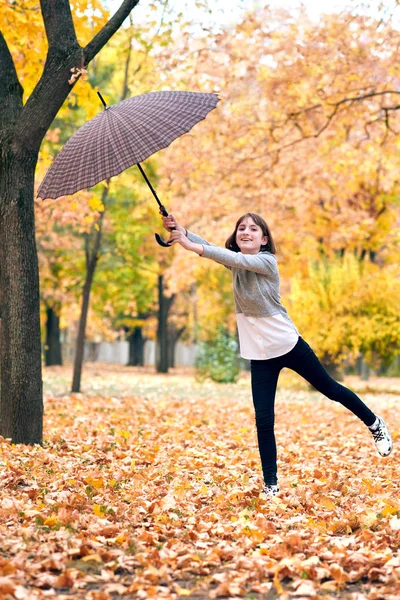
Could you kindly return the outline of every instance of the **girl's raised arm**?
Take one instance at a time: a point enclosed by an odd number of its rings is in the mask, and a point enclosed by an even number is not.
[[[257,254],[244,254],[240,252],[236,252],[216,246],[210,245],[204,245],[203,248],[204,248],[202,256],[213,260],[227,267],[231,267],[240,268],[258,273],[267,276],[277,274],[277,262],[275,257],[273,254],[266,252],[261,252]]]

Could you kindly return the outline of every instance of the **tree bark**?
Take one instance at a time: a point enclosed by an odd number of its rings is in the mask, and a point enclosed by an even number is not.
[[[129,357],[128,361],[127,366],[144,366],[144,348],[145,340],[143,336],[141,327],[135,327],[128,337],[127,340],[129,344]]]
[[[158,317],[157,340],[156,363],[157,372],[162,373],[168,373],[168,317],[169,311],[175,299],[175,294],[168,298],[164,293],[164,286],[163,277],[161,274],[158,278],[158,288],[159,306]]]
[[[2,324],[0,344],[1,369],[0,434],[16,443],[34,444],[42,442],[42,423],[43,415],[39,281],[37,253],[34,231],[34,208],[32,200],[34,191],[34,175],[36,163],[36,155],[18,156],[9,147],[0,157],[0,300]]]
[[[45,362],[46,366],[62,365],[62,357],[60,335],[60,327],[59,306],[57,311],[55,308],[47,306],[46,311],[46,331],[45,354]]]

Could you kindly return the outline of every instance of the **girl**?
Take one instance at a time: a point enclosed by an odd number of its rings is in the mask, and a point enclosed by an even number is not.
[[[211,244],[180,226],[173,215],[163,218],[163,225],[171,233],[169,241],[173,244],[178,243],[185,249],[223,265],[231,270],[233,277],[233,287],[241,356],[250,360],[252,393],[255,412],[258,442],[265,485],[263,491],[268,497],[279,493],[277,481],[277,457],[274,430],[274,406],[278,377],[282,368],[287,367],[297,372],[316,389],[327,397],[340,403],[354,413],[371,431],[378,453],[385,458],[392,450],[392,440],[385,421],[370,410],[357,395],[330,377],[311,348],[302,338],[280,301],[280,283],[274,244],[269,227],[262,217],[253,213],[246,213],[237,221],[234,231],[226,241],[225,249]]]

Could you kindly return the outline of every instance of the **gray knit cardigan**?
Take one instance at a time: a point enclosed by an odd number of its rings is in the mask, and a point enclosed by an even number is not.
[[[236,313],[242,313],[246,316],[259,318],[280,314],[293,325],[297,332],[297,330],[280,301],[280,278],[276,259],[274,255],[266,250],[254,255],[236,252],[211,244],[199,236],[188,231],[187,236],[190,241],[203,245],[204,251],[202,257],[208,258],[229,268],[233,276],[233,288]]]

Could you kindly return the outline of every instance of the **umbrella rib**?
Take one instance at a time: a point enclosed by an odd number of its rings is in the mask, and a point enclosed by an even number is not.
[[[111,113],[107,122],[107,126],[109,134],[109,140],[114,152],[114,156],[116,156],[118,160],[118,164],[115,169],[112,169],[112,174],[110,173],[109,177],[114,176],[119,174],[126,168],[125,166],[123,157],[120,154],[120,147],[116,146],[112,129],[111,125],[113,121],[111,120],[115,118],[115,114]]]
[[[120,115],[114,115],[126,129],[130,131],[135,139],[136,144],[138,139],[140,145],[140,140],[144,137],[149,146],[154,146],[155,141],[149,138],[147,130],[143,126],[143,124],[135,124],[137,129],[131,126],[132,124],[123,119]],[[144,160],[155,151],[146,151],[143,147],[142,154],[139,150],[134,160],[129,161],[131,165],[136,164]],[[144,134],[141,135],[142,131]]]

